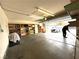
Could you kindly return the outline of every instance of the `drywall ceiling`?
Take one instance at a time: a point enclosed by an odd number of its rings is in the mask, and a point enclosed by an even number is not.
[[[35,11],[35,7],[41,7],[49,11],[53,14],[55,15],[55,14],[60,12],[64,10],[64,6],[70,3],[70,0],[1,0],[1,4],[3,8],[7,9],[8,10],[4,10],[10,21],[11,20],[23,20],[34,21],[39,19],[37,18],[27,16],[29,15]],[[15,13],[18,12],[20,13]],[[22,15],[25,14],[27,15]],[[12,13],[12,11],[13,11],[13,12]],[[22,13],[22,14],[21,15],[21,13]]]

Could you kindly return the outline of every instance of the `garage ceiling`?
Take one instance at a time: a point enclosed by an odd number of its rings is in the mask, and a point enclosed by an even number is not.
[[[19,20],[17,19],[22,20],[26,20],[35,21],[41,18],[39,16],[38,13],[36,13],[37,12],[35,8],[36,7],[40,7],[48,11],[52,14],[55,15],[60,12],[64,10],[64,6],[70,3],[70,0],[1,0],[1,3],[2,7],[6,10],[4,10],[7,15],[10,21],[11,20]],[[33,18],[32,16],[30,18],[29,15],[33,15],[32,13],[34,13],[35,11],[35,14]],[[36,16],[38,17],[35,17]]]

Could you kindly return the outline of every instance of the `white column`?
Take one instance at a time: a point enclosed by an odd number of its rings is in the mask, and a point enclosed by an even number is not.
[[[35,24],[35,33],[38,33],[38,26],[39,25]]]

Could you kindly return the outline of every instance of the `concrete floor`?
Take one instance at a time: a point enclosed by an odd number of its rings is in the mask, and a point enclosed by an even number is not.
[[[69,33],[67,35],[68,38],[64,39],[62,36],[62,35],[61,31],[60,33],[42,33],[38,34],[30,35],[27,36],[22,38],[21,43],[20,45],[12,46],[14,47],[9,47],[6,54],[6,58],[4,59],[74,59],[74,53],[75,49],[74,51],[75,42],[76,38],[72,35]],[[79,44],[77,40],[76,52],[77,51],[76,55],[76,59],[79,59]],[[76,33],[74,29],[71,29],[71,31],[73,34]]]

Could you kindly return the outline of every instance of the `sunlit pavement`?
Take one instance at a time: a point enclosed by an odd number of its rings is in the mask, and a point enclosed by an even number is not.
[[[65,39],[63,38],[62,33],[63,32],[55,33],[42,33],[33,35],[29,35],[25,37],[22,38],[21,43],[22,44],[18,45],[8,48],[7,55],[6,53],[6,58],[4,59],[74,59],[74,55],[75,51],[74,46],[75,48],[75,40],[76,40],[75,36],[76,32],[75,28],[71,28],[73,29],[70,29],[70,31],[72,34],[68,33],[67,36],[67,38]],[[77,59],[78,59],[78,55],[79,53],[77,53]],[[72,35],[73,33],[75,35]],[[77,52],[79,52],[78,49]]]
[[[70,30],[70,32],[67,32],[67,38],[63,38],[62,31],[61,31],[57,33],[51,33],[53,32],[49,33],[45,33],[45,35],[48,41],[51,42],[54,40],[59,42],[63,42],[71,45],[75,45],[76,35],[76,28],[72,28],[68,30]]]

